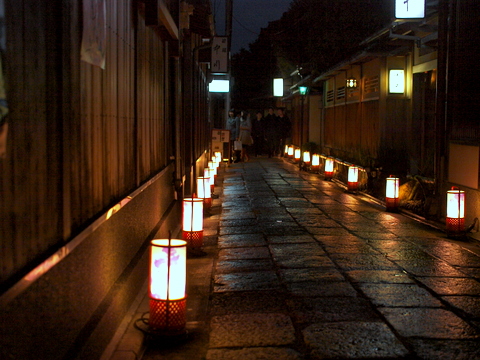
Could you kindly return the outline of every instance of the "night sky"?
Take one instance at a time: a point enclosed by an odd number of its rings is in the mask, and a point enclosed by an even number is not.
[[[280,19],[284,12],[288,11],[291,0],[233,0],[233,24],[231,52],[234,54],[239,51],[242,47],[248,50],[248,44],[254,42],[260,33],[260,29],[268,27],[268,22]],[[225,0],[212,0],[213,10],[215,17],[217,35],[225,35]]]

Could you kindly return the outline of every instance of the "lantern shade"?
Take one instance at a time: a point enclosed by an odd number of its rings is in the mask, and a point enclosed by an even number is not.
[[[451,190],[447,191],[447,207],[446,226],[447,232],[456,233],[464,231],[465,213],[464,209],[465,207],[465,192],[456,188],[452,188]]]
[[[311,161],[310,153],[309,151],[305,151],[303,154],[303,161],[306,163],[310,163]]]
[[[358,188],[358,167],[354,166],[350,166],[348,172],[348,190],[352,191],[356,191]]]
[[[210,178],[201,177],[197,177],[197,197],[203,199],[205,208],[209,209],[212,205],[211,191]]]
[[[219,151],[218,151],[214,153],[217,164],[220,164],[222,161],[222,153]]]
[[[327,157],[325,160],[325,171],[324,169],[325,175],[325,179],[329,180],[333,178],[334,166],[334,159],[330,157]]]
[[[285,145],[285,149],[284,152],[287,156],[288,155],[289,147],[288,145]]]
[[[398,209],[399,197],[399,178],[395,177],[391,175],[391,176],[386,179],[386,205],[387,211],[395,211]]]
[[[294,154],[294,147],[292,146],[291,145],[288,149],[288,156],[291,158],[293,158]]]
[[[298,148],[296,148],[294,154],[294,156],[295,160],[299,161],[301,157],[301,150]]]
[[[203,208],[204,200],[200,198],[184,198],[183,203],[183,232],[182,236],[183,240],[187,241],[190,248],[201,248],[203,245]]]
[[[163,332],[170,335],[174,335],[184,332],[186,324],[186,259],[187,253],[185,241],[177,239],[156,239],[151,241],[150,266],[150,287],[149,285],[150,306],[149,327],[151,330]]]
[[[186,294],[186,241],[177,239],[156,239],[151,241],[150,286],[150,298],[160,300],[177,300],[185,298]]]
[[[311,169],[314,171],[318,171],[320,167],[320,156],[317,154],[313,154],[312,156]]]

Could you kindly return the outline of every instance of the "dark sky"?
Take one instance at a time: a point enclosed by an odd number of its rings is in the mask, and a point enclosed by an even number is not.
[[[261,28],[267,28],[268,22],[280,19],[284,12],[288,10],[291,0],[233,0],[233,20],[232,43],[231,50],[232,54],[238,52],[242,47],[248,50],[248,44],[256,40]],[[225,35],[225,0],[212,0],[213,10],[215,17],[217,35]]]

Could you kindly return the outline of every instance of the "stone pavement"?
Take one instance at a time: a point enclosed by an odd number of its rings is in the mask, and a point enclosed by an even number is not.
[[[192,338],[184,344],[168,348],[156,346],[155,341],[147,342],[143,359],[269,360],[326,359],[480,359],[480,247],[476,241],[452,241],[441,231],[401,214],[387,213],[382,206],[365,200],[362,196],[348,193],[337,183],[324,181],[321,175],[299,172],[297,167],[282,159],[253,158],[250,162],[235,164],[223,170],[223,189],[220,199],[215,199],[212,214],[205,222],[207,257],[189,260],[189,327]]]

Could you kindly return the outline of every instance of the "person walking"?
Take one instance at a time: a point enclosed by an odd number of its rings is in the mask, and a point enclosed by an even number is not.
[[[265,149],[265,122],[263,116],[263,111],[256,111],[256,117],[252,123],[252,129],[253,145],[254,155],[257,157],[263,153]]]
[[[242,161],[247,162],[249,159],[249,153],[248,149],[253,143],[253,139],[251,135],[252,125],[249,112],[242,111],[241,114],[239,127],[240,131],[239,133],[238,140],[242,142],[242,150],[241,157]]]
[[[235,151],[234,146],[234,141],[238,138],[239,132],[239,128],[240,120],[239,116],[235,116],[235,110],[231,109],[228,114],[228,117],[226,121],[226,129],[230,131],[230,148],[231,150],[230,163],[234,161],[237,162],[239,161],[240,151]],[[235,157],[235,160],[232,159]]]
[[[268,109],[268,113],[265,117],[265,124],[266,134],[265,132],[266,146],[269,159],[270,158],[275,155],[275,150],[277,145],[278,131],[277,117],[275,114],[274,109],[275,108],[271,107]]]

